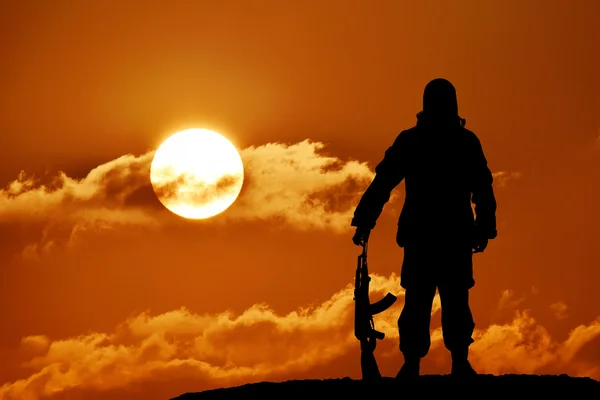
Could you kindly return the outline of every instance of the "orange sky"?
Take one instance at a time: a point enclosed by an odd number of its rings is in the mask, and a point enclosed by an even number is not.
[[[349,216],[374,167],[398,133],[414,124],[425,83],[436,77],[449,78],[457,87],[460,113],[480,138],[496,180],[499,236],[476,261],[472,306],[477,328],[472,364],[483,373],[566,373],[600,378],[600,304],[597,287],[600,277],[600,209],[600,54],[598,48],[600,4],[597,0],[508,1],[408,2],[386,1],[169,1],[22,1],[5,2],[0,18],[0,109],[1,133],[0,254],[0,399],[164,399],[186,392],[263,380],[359,376],[358,344],[352,335],[352,297],[347,286],[352,282],[358,250],[351,242]],[[151,193],[147,168],[154,149],[170,134],[189,127],[204,127],[223,133],[240,149],[248,174],[239,200],[222,215],[200,223],[180,219],[165,210]],[[395,199],[386,208],[370,240],[370,269],[375,278],[373,299],[389,289],[400,297],[398,304],[375,321],[388,335],[375,353],[385,375],[394,375],[401,362],[394,325],[403,301],[397,278],[403,253],[393,242],[403,188]],[[423,363],[423,373],[447,373],[450,359],[439,338],[439,311],[434,308],[432,351]],[[339,160],[341,168],[324,174],[317,167]]]

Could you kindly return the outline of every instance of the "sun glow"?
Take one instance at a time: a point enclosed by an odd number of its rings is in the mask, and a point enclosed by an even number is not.
[[[165,140],[156,151],[151,165],[150,178],[155,193],[162,204],[172,212],[185,218],[196,219],[203,219],[212,217],[222,212],[232,205],[237,198],[241,190],[244,177],[244,168],[239,152],[231,142],[222,135],[207,129],[189,129],[174,134]]]

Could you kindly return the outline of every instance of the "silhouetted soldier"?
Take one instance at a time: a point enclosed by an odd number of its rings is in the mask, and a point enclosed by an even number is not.
[[[427,84],[423,97],[423,110],[417,114],[417,125],[400,133],[375,170],[376,175],[357,206],[352,223],[357,229],[352,241],[359,246],[366,241],[393,189],[405,178],[406,192],[405,202],[399,219],[396,243],[405,250],[401,273],[401,285],[405,290],[405,303],[398,322],[401,350],[405,361],[397,376],[398,379],[418,377],[420,370],[420,359],[428,353],[430,346],[430,319],[433,299],[437,288],[441,300],[443,337],[445,345],[452,355],[452,374],[462,376],[476,375],[468,360],[468,348],[473,341],[472,334],[475,327],[469,305],[469,289],[474,287],[472,253],[485,251],[489,239],[496,238],[496,203],[492,186],[492,177],[479,140],[474,133],[464,128],[465,122],[459,115],[455,87],[446,79],[435,79]]]

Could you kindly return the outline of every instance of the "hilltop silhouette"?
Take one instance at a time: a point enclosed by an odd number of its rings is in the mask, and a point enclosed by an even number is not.
[[[404,394],[410,394],[412,386],[419,385],[419,395],[432,394],[465,394],[464,385],[458,380],[450,375],[422,375],[417,383],[411,384],[399,383],[396,379],[385,377],[377,383],[370,383],[360,380],[354,380],[350,378],[318,380],[300,380],[281,382],[261,382],[234,387],[208,390],[201,392],[184,394],[170,400],[210,400],[239,399],[295,399],[326,396],[336,396],[332,398],[377,398],[377,396],[386,396],[381,398],[394,398]],[[511,387],[518,385],[518,391],[513,394],[521,393],[522,386],[528,386],[535,390],[535,395],[552,391],[554,386],[569,386],[569,396],[582,395],[593,398],[600,395],[600,383],[590,378],[577,378],[566,375],[480,375],[468,381],[470,386],[469,392],[485,396],[491,393],[497,393],[505,389],[512,391]]]

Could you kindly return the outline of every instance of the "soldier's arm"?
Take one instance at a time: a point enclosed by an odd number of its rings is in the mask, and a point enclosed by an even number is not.
[[[497,205],[493,189],[493,177],[488,165],[479,139],[475,138],[474,149],[475,160],[473,181],[472,194],[472,201],[475,205],[476,223],[477,228],[487,239],[493,239],[497,236],[496,219],[496,211]]]
[[[351,225],[352,226],[368,229],[373,229],[382,211],[384,206],[389,200],[393,190],[404,178],[404,157],[403,155],[405,148],[404,140],[401,133],[392,145],[386,150],[384,158],[375,168],[375,177],[363,195],[358,205],[355,210]]]

